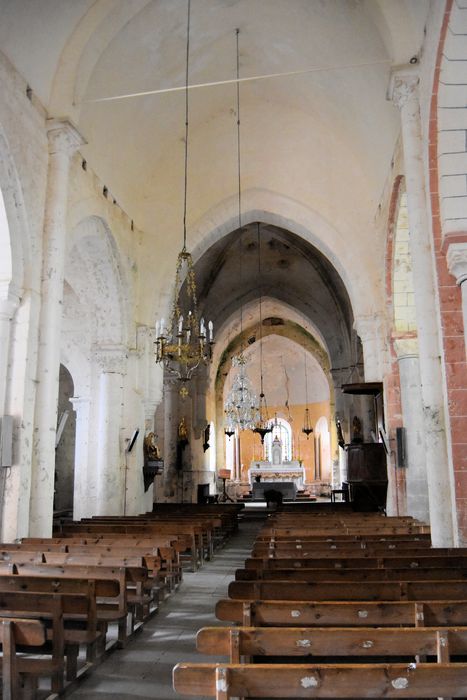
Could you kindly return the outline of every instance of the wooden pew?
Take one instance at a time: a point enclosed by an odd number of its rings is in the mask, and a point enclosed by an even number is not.
[[[82,554],[49,552],[43,554],[46,565],[65,567],[68,570],[73,570],[77,567],[85,567],[89,571],[90,567],[98,572],[104,569],[105,571],[119,569],[125,569],[125,583],[127,591],[127,603],[129,608],[140,622],[149,617],[150,613],[155,612],[158,606],[158,581],[157,572],[152,572],[149,577],[149,571],[145,565],[142,557],[135,556],[131,557],[115,557],[110,552],[106,555],[91,553]]]
[[[41,674],[34,659],[29,658],[26,653],[19,658],[17,648],[20,644],[23,650],[32,647],[37,654],[37,648],[45,645],[46,637],[44,624],[39,620],[13,618],[0,620],[0,641],[2,648],[1,668],[2,682],[2,700],[18,700],[22,694],[20,688],[20,674],[35,679]]]
[[[131,524],[124,525],[109,523],[89,523],[85,525],[71,523],[62,526],[62,534],[70,534],[74,536],[78,534],[82,537],[91,536],[111,537],[115,540],[119,536],[125,534],[131,535],[137,540],[143,538],[148,539],[152,536],[168,536],[174,539],[181,535],[189,542],[190,558],[192,570],[196,571],[203,561],[203,532],[201,527],[184,523]]]
[[[322,568],[345,569],[376,569],[407,568],[411,569],[422,568],[464,568],[467,564],[467,551],[463,554],[457,554],[455,550],[450,550],[453,554],[439,554],[439,550],[430,550],[422,553],[418,552],[412,556],[402,556],[398,553],[387,554],[383,556],[355,556],[347,557],[343,556],[306,558],[282,558],[268,557],[248,558],[245,562],[245,569],[253,570],[276,569],[318,569]]]
[[[318,543],[301,541],[294,543],[273,543],[269,544],[263,543],[255,544],[252,549],[252,557],[301,558],[307,558],[344,556],[390,556],[393,552],[403,556],[431,551],[429,547],[407,546],[403,543],[391,542],[365,542],[337,543],[322,542]]]
[[[170,592],[178,586],[182,579],[182,570],[180,562],[180,554],[190,548],[190,541],[188,537],[183,535],[171,536],[153,536],[149,538],[142,538],[138,535],[123,534],[113,537],[97,537],[85,538],[81,537],[43,538],[24,538],[21,545],[15,545],[16,548],[45,552],[50,551],[59,551],[73,553],[85,553],[93,550],[97,552],[106,551],[117,556],[125,556],[140,555],[145,558],[145,564],[150,571],[159,570],[159,578],[165,589]]]
[[[102,632],[98,627],[95,598],[91,594],[87,595],[48,593],[32,593],[28,591],[18,591],[9,590],[0,592],[0,618],[20,617],[43,620],[47,623],[46,636],[52,645],[50,650],[41,651],[41,654],[50,653],[57,664],[66,656],[66,674],[67,680],[72,681],[78,676],[78,658],[79,648],[82,644],[86,651],[86,663],[80,672],[85,671],[96,658],[96,647],[102,637]]]
[[[0,574],[0,592],[13,591],[29,591],[35,593],[59,593],[92,596],[96,599],[97,620],[106,626],[111,623],[116,623],[118,627],[118,641],[121,647],[125,645],[127,638],[127,624],[128,610],[126,594],[126,581],[124,569],[113,569],[106,571],[100,567],[98,572],[89,567],[72,567],[68,570],[64,567],[55,567],[43,565],[29,568],[25,566],[18,565],[18,572],[12,575]]]
[[[465,599],[456,601],[451,600],[427,601],[385,601],[381,602],[369,601],[354,602],[350,601],[321,601],[317,602],[301,601],[252,600],[248,601],[228,599],[220,599],[216,604],[215,615],[221,621],[247,626],[322,626],[375,626],[379,627],[404,626],[430,626],[434,627],[467,625],[467,594]]]
[[[467,627],[428,628],[424,627],[393,628],[297,627],[207,627],[198,631],[196,642],[197,650],[201,653],[209,655],[220,655],[228,657],[229,663],[241,663],[243,656],[255,657],[255,662],[261,661],[257,657],[310,657],[321,657],[320,662],[340,662],[341,657],[368,657],[374,661],[376,657],[401,661],[406,660],[399,657],[408,657],[407,661],[415,661],[418,656],[435,656],[438,662],[449,662],[452,656],[467,656]]]
[[[391,581],[367,582],[363,586],[361,582],[349,581],[330,581],[313,583],[309,582],[271,581],[234,581],[229,584],[228,591],[228,596],[235,599],[252,600],[295,600],[299,601],[314,600],[327,600],[331,601],[346,600],[362,601],[373,600],[387,601],[396,600],[462,600],[466,598],[466,581],[452,581]]]
[[[309,582],[332,581],[362,581],[380,582],[387,581],[428,581],[467,580],[467,563],[463,562],[460,567],[454,568],[416,567],[394,568],[390,567],[369,569],[359,568],[355,569],[343,568],[318,568],[308,569],[302,568],[280,569],[237,569],[235,573],[235,581],[280,581]]]
[[[363,688],[367,697],[401,698],[467,697],[467,663],[375,664],[330,664],[326,665],[312,664],[196,664],[178,663],[173,672],[173,684],[175,691],[181,694],[214,697],[218,700],[226,700],[231,697],[260,698],[308,698],[312,697],[339,698],[361,698]]]

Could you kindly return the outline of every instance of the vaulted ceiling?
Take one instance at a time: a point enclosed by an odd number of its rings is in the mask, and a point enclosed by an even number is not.
[[[190,236],[230,219],[230,226],[211,248],[197,238],[200,253],[197,263],[202,308],[221,333],[220,353],[237,333],[239,309],[243,307],[252,327],[258,321],[256,307],[260,293],[267,301],[271,314],[294,320],[325,347],[332,365],[351,360],[353,314],[348,280],[358,285],[365,279],[375,296],[382,298],[381,272],[374,260],[384,260],[384,239],[375,235],[375,215],[387,184],[400,125],[396,108],[385,99],[391,66],[406,63],[421,51],[430,0],[192,0],[190,48],[190,96],[188,191],[188,246],[194,245]],[[89,164],[126,212],[156,252],[159,271],[171,269],[181,242],[183,200],[185,55],[187,0],[0,0],[0,47],[41,100],[50,116],[67,116],[74,120],[88,144],[81,149]],[[244,220],[263,223],[264,275],[259,280],[254,225],[247,226],[240,237],[234,215],[237,195],[236,88],[234,82],[236,68],[235,29],[239,28],[241,86],[241,180],[245,206],[252,214]],[[289,210],[309,212],[307,232],[323,252],[332,249],[348,272],[346,281],[317,247],[259,214],[266,199],[270,210],[286,220]],[[239,245],[243,247],[243,278],[239,285],[238,261]],[[156,94],[101,101],[106,98],[148,91]],[[372,308],[365,289],[360,298]],[[159,281],[164,290],[170,281]]]

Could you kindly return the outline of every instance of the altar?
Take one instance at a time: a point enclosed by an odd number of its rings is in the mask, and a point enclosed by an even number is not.
[[[271,461],[263,460],[253,460],[248,471],[249,481],[252,488],[254,483],[263,481],[268,482],[293,482],[298,490],[304,489],[305,471],[303,465],[297,460],[283,460],[282,455],[282,445],[280,440],[276,437],[272,442],[271,455]]]

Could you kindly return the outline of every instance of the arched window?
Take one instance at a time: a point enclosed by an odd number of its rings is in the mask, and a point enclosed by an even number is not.
[[[280,462],[291,461],[292,457],[292,430],[290,424],[284,418],[277,418],[269,420],[268,424],[269,426],[273,425],[273,432],[266,434],[264,442],[264,459],[273,463],[272,453],[273,441],[277,438],[281,444],[282,452],[282,458]]]

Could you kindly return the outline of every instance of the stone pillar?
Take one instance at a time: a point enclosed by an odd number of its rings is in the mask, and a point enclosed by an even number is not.
[[[9,362],[10,342],[11,323],[19,303],[19,298],[8,293],[7,297],[0,300],[0,415],[5,414],[5,405],[7,390],[8,362]]]
[[[457,285],[461,287],[462,299],[463,327],[464,329],[464,343],[467,357],[467,242],[461,242],[459,243],[451,243],[448,248],[447,255],[447,261],[449,272],[455,277]]]
[[[382,381],[381,356],[381,339],[385,337],[382,320],[378,315],[373,315],[355,318],[354,327],[361,340],[364,358],[364,374],[366,382],[378,381]]]
[[[73,515],[74,520],[78,520],[84,517],[91,517],[96,512],[95,494],[96,496],[95,483],[90,483],[88,472],[90,417],[90,401],[89,397],[72,397],[70,400],[76,415],[75,461],[74,468],[74,482]]]
[[[70,160],[73,153],[84,143],[82,137],[68,121],[49,120],[47,125],[49,144],[49,157],[46,204],[44,222],[43,256],[41,291],[40,331],[38,351],[37,376],[38,380],[36,399],[30,515],[30,531],[33,536],[51,536],[52,526],[55,461],[55,447],[60,355],[60,339],[66,242],[66,214]]]
[[[425,522],[429,521],[428,489],[426,467],[426,448],[424,430],[424,419],[419,367],[418,344],[416,339],[395,340],[395,347],[399,368],[403,422],[406,432],[406,466],[405,471],[408,514]]]
[[[126,372],[127,352],[120,346],[95,349],[95,359],[101,371],[99,378],[97,422],[96,431],[98,437],[96,448],[96,515],[118,515],[123,514],[124,506],[124,488],[125,470],[124,451],[120,436],[123,408],[123,379]]]
[[[444,383],[441,369],[440,342],[437,323],[434,266],[430,229],[427,215],[419,100],[418,95],[419,76],[412,70],[408,68],[394,73],[391,80],[390,97],[400,110],[401,118],[410,237],[410,250],[413,268],[415,304],[416,308],[421,388],[424,411],[424,429],[426,445],[426,464],[429,496],[430,522],[433,545],[439,547],[454,545],[453,494],[453,477],[448,455],[444,412],[443,389]]]
[[[179,382],[174,378],[165,376],[164,379],[163,398],[164,402],[164,473],[163,477],[164,489],[164,496],[168,498],[173,498],[176,494],[176,487],[178,479],[177,466],[177,447],[179,416],[178,405]]]
[[[344,396],[341,387],[345,382],[348,375],[348,370],[332,370],[331,371],[334,387],[334,414],[331,413],[331,421],[333,425],[331,428],[331,434],[335,433],[335,440],[333,444],[334,449],[331,456],[332,460],[332,464],[333,482],[338,485],[347,480],[347,453],[337,444],[337,432],[336,421],[339,420],[344,431],[348,428],[348,424],[345,406]]]

